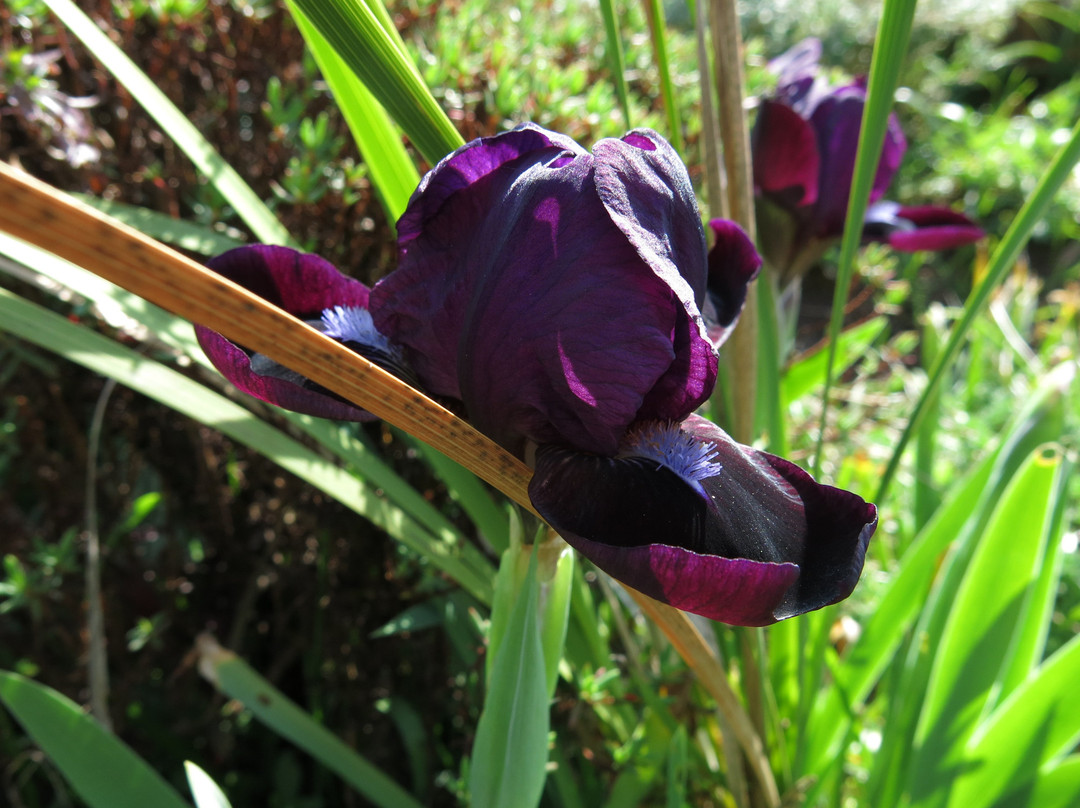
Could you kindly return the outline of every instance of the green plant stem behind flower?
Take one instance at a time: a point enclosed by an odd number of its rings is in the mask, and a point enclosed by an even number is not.
[[[819,434],[812,468],[815,475],[819,474],[837,344],[842,326],[847,295],[854,273],[855,254],[860,243],[864,218],[886,135],[895,92],[899,81],[899,75],[907,49],[917,0],[885,0],[873,53],[867,95],[860,132],[858,148],[845,224],[829,326],[829,356],[819,424]],[[874,500],[880,505],[880,496]]]

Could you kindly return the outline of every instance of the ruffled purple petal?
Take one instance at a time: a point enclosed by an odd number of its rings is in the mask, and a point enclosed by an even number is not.
[[[707,277],[706,244],[694,191],[684,164],[669,143],[651,130],[635,130],[622,139],[604,139],[595,144],[593,151],[596,163],[595,178],[597,193],[612,220],[650,268],[670,287],[698,306],[703,301]]]
[[[836,602],[850,595],[860,575],[867,545],[876,525],[876,509],[854,494],[816,483],[808,474],[785,460],[737,444],[716,426],[693,415],[682,426],[683,433],[708,445],[721,469],[697,483],[689,481],[664,464],[639,457],[599,457],[550,446],[540,447],[529,492],[536,509],[565,539],[602,569],[633,588],[676,607],[725,622],[743,625],[764,625]]]
[[[494,138],[501,151],[492,159],[483,145],[457,152],[434,171],[451,171],[455,179],[429,181],[414,197],[403,221],[421,223],[406,227],[400,267],[373,288],[371,309],[378,329],[404,348],[419,377],[432,392],[461,400],[470,421],[512,451],[520,452],[525,441],[568,443],[588,451],[611,452],[639,412],[659,411],[680,418],[706,399],[715,380],[716,360],[705,334],[688,277],[698,277],[704,293],[705,256],[702,232],[684,168],[671,166],[670,148],[648,131],[598,145],[597,155],[544,143],[542,130],[524,129]],[[467,183],[458,162],[483,164],[469,169]],[[605,202],[597,190],[603,172]],[[513,136],[520,149],[502,142]],[[616,185],[628,188],[620,201]],[[666,226],[664,234],[643,231]],[[430,188],[438,204],[426,200]]]
[[[759,192],[778,197],[787,208],[810,205],[817,201],[820,167],[820,159],[817,136],[811,124],[785,103],[764,99],[759,106],[752,139],[754,182]]]
[[[708,333],[715,347],[719,347],[728,337],[735,326],[745,303],[748,284],[757,276],[762,264],[761,257],[745,232],[733,221],[715,218],[708,223],[715,236],[715,243],[708,256],[709,273],[708,286],[708,304],[703,310],[708,327]]]
[[[591,157],[572,140],[528,124],[514,130],[468,143],[444,159],[424,177],[398,224],[400,253],[399,268],[375,285],[371,309],[378,329],[406,348],[408,358],[429,391],[437,395],[461,400],[458,366],[459,343],[463,322],[477,288],[497,251],[517,249],[504,241],[508,233],[494,233],[492,225],[522,213],[511,208],[515,182],[521,178],[538,178],[560,165]]]
[[[864,237],[870,240],[884,241],[897,250],[907,252],[944,250],[976,242],[985,236],[985,231],[965,215],[947,208],[931,206],[901,206],[889,201],[874,206],[868,211],[864,224]]]
[[[820,238],[837,237],[842,234],[850,197],[850,192],[866,95],[864,79],[832,91],[814,110],[811,120],[817,134],[821,156],[819,196],[815,213],[816,233]],[[906,148],[906,141],[894,113],[889,119],[885,141],[869,199],[871,205],[882,196],[898,169]]]
[[[709,268],[706,257],[706,241],[694,192],[683,162],[671,146],[653,130],[634,130],[621,140],[605,139],[595,144],[595,182],[599,197],[612,220],[646,264],[676,297],[681,305],[674,333],[675,359],[661,378],[654,383],[639,411],[638,418],[680,420],[707,400],[716,382],[717,362],[700,311],[705,302]]]
[[[255,245],[236,248],[210,260],[208,267],[302,320],[318,320],[324,310],[336,306],[367,308],[369,294],[367,286],[344,275],[322,258],[287,248],[268,245]],[[299,375],[259,355],[254,355],[208,328],[196,325],[196,334],[201,347],[216,368],[240,390],[264,401],[294,411],[319,417],[341,420],[371,420],[374,416],[349,404]]]
[[[422,232],[427,222],[437,215],[441,206],[457,192],[468,188],[485,177],[500,170],[519,159],[552,149],[582,156],[587,152],[570,138],[541,128],[528,122],[509,132],[471,141],[447,156],[422,178],[397,226],[399,242],[403,247]]]

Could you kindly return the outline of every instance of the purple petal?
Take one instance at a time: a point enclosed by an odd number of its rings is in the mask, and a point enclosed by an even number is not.
[[[334,306],[367,307],[369,292],[366,286],[342,274],[324,259],[287,248],[267,245],[255,245],[233,249],[206,262],[208,267],[302,320],[318,320],[323,310]],[[254,356],[216,332],[202,326],[196,326],[196,334],[201,347],[216,368],[241,391],[267,402],[293,411],[336,420],[371,420],[374,416],[347,403],[301,376],[259,355]],[[261,372],[252,369],[253,359]]]
[[[931,206],[919,206],[905,207],[892,202],[882,202],[870,208],[864,221],[864,238],[868,240],[885,241],[895,249],[905,252],[944,250],[976,242],[985,236],[985,231],[965,215],[947,208]]]
[[[683,433],[707,445],[722,469],[695,485],[658,461],[636,457],[602,458],[548,446],[539,449],[529,495],[538,511],[565,539],[602,569],[633,588],[676,607],[725,622],[744,625],[764,625],[837,602],[851,593],[860,575],[867,545],[876,525],[876,509],[854,494],[816,483],[808,474],[785,460],[737,444],[716,426],[693,415],[682,426]]]
[[[757,275],[762,265],[762,260],[750,239],[736,223],[722,219],[714,219],[708,223],[715,236],[715,243],[708,256],[709,271],[708,286],[708,301],[710,305],[704,310],[710,338],[715,346],[719,347],[728,337],[736,324],[744,305],[748,285]]]
[[[454,195],[516,160],[552,149],[582,156],[586,151],[571,139],[528,123],[507,132],[491,137],[473,140],[446,157],[423,177],[398,225],[399,243],[403,246],[420,234],[428,221],[438,214],[440,208]]]
[[[778,85],[782,87],[809,79],[813,79],[816,75],[822,51],[822,44],[820,39],[809,36],[778,57],[769,62],[769,69],[773,72],[778,74]]]
[[[593,148],[596,164],[595,182],[598,194],[612,220],[650,268],[670,287],[697,306],[703,303],[707,277],[705,233],[702,227],[695,194],[685,167],[674,149],[652,130],[635,130],[621,140],[603,138]]]
[[[816,233],[821,238],[837,237],[842,234],[850,197],[850,192],[866,95],[864,82],[860,80],[850,85],[836,89],[816,107],[811,120],[817,134],[821,156],[819,196],[815,213]],[[906,148],[906,142],[895,114],[890,115],[886,137],[869,200],[871,204],[880,199],[898,169]]]
[[[641,409],[679,410],[679,418],[706,399],[715,379],[716,361],[700,322],[690,285],[671,256],[684,258],[689,271],[699,272],[704,291],[704,248],[699,221],[690,226],[682,210],[680,179],[661,175],[669,169],[667,145],[643,132],[598,148],[598,156],[547,145],[498,163],[479,146],[457,152],[459,162],[480,161],[484,170],[448,163],[458,175],[476,177],[470,182],[430,182],[414,197],[403,220],[421,222],[403,245],[400,267],[372,290],[372,312],[379,330],[406,348],[420,379],[436,393],[461,400],[472,423],[513,451],[521,452],[524,440],[567,443],[589,451],[611,452]],[[636,194],[627,204],[662,204],[662,185],[667,182],[668,207],[643,216],[669,227],[670,246],[658,245],[618,228],[597,192],[602,153],[615,163],[605,176],[628,170]],[[497,138],[536,139],[539,130],[520,130]],[[428,204],[425,188],[433,188],[440,205]],[[700,249],[697,271],[691,258],[694,248]],[[689,229],[693,247],[683,247]]]
[[[786,207],[810,205],[817,201],[820,164],[817,135],[811,125],[789,106],[778,101],[763,100],[758,111],[752,138],[754,182],[760,192],[778,197]]]
[[[491,220],[518,214],[499,206],[508,206],[516,178],[544,173],[560,163],[590,156],[570,139],[529,125],[496,136],[472,141],[445,158],[424,177],[398,224],[400,252],[399,268],[374,286],[372,312],[379,330],[407,348],[408,358],[429,391],[435,394],[461,400],[458,372],[459,337],[463,318],[482,275],[476,262],[488,260],[487,252],[504,247],[497,234],[489,234]]]
[[[207,261],[207,267],[242,286],[272,304],[301,319],[317,319],[324,309],[337,305],[368,307],[369,291],[365,285],[344,275],[326,260],[316,255],[303,253],[287,247],[260,244],[240,247],[230,250]]]
[[[700,311],[705,302],[709,269],[706,257],[706,244],[695,195],[686,170],[675,150],[653,130],[635,130],[621,140],[603,139],[594,148],[596,164],[595,181],[598,194],[612,220],[648,266],[677,297],[681,305],[675,330],[675,360],[664,375],[655,382],[638,413],[638,418],[679,420],[702,404],[710,395],[716,381],[716,359]]]

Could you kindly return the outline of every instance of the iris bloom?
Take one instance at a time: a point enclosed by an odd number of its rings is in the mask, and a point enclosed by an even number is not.
[[[597,143],[592,154],[561,135],[529,125],[460,147],[425,176],[398,224],[400,266],[369,290],[314,256],[268,245],[238,248],[211,261],[210,267],[310,323],[446,404],[536,470],[528,491],[535,508],[569,543],[617,579],[673,606],[730,623],[760,625],[839,601],[854,589],[876,521],[876,509],[852,493],[819,484],[789,462],[734,443],[721,429],[692,414],[711,394],[717,375],[716,349],[733,327],[761,260],[743,232],[728,221],[710,223],[715,245],[710,251],[686,170],[669,144],[647,129]],[[238,387],[266,401],[314,415],[362,420],[367,414],[267,359],[200,327],[198,339],[216,366]]]
[[[782,287],[804,274],[843,233],[866,94],[865,78],[834,88],[816,74],[821,45],[817,39],[807,39],[771,64],[780,75],[774,96],[761,100],[753,135],[753,163],[757,200],[758,226],[767,263],[779,273]],[[985,233],[964,215],[941,207],[905,207],[881,200],[902,161],[907,144],[894,113],[889,119],[885,141],[870,195],[870,202],[863,233],[865,239],[884,242],[901,251],[940,250],[978,241]]]

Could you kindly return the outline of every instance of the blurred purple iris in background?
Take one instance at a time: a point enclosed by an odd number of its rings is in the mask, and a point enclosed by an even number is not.
[[[866,81],[862,78],[835,88],[816,74],[822,45],[817,39],[807,39],[774,61],[771,66],[780,75],[775,94],[761,101],[753,133],[753,165],[757,199],[757,219],[766,265],[777,274],[781,290],[803,275],[843,233],[866,94]],[[907,145],[895,114],[890,116],[884,145],[871,193],[863,234],[865,240],[882,241],[901,251],[938,250],[975,242],[985,233],[965,215],[940,207],[904,207],[881,200],[900,165]]]
[[[725,622],[757,626],[836,602],[850,594],[858,579],[877,510],[852,493],[821,485],[789,462],[740,445],[693,412],[710,397],[717,377],[716,349],[734,326],[761,261],[744,233],[728,221],[711,222],[714,244],[710,251],[686,169],[668,143],[648,129],[596,143],[592,154],[560,135],[527,124],[504,134],[471,142],[450,155],[425,176],[399,222],[400,266],[369,291],[319,258],[278,247],[243,247],[211,260],[210,266],[447,404],[536,470],[528,491],[536,509],[574,547],[615,578],[662,601]],[[325,417],[363,420],[368,415],[294,373],[201,327],[198,339],[215,365],[242,390],[280,406]]]

